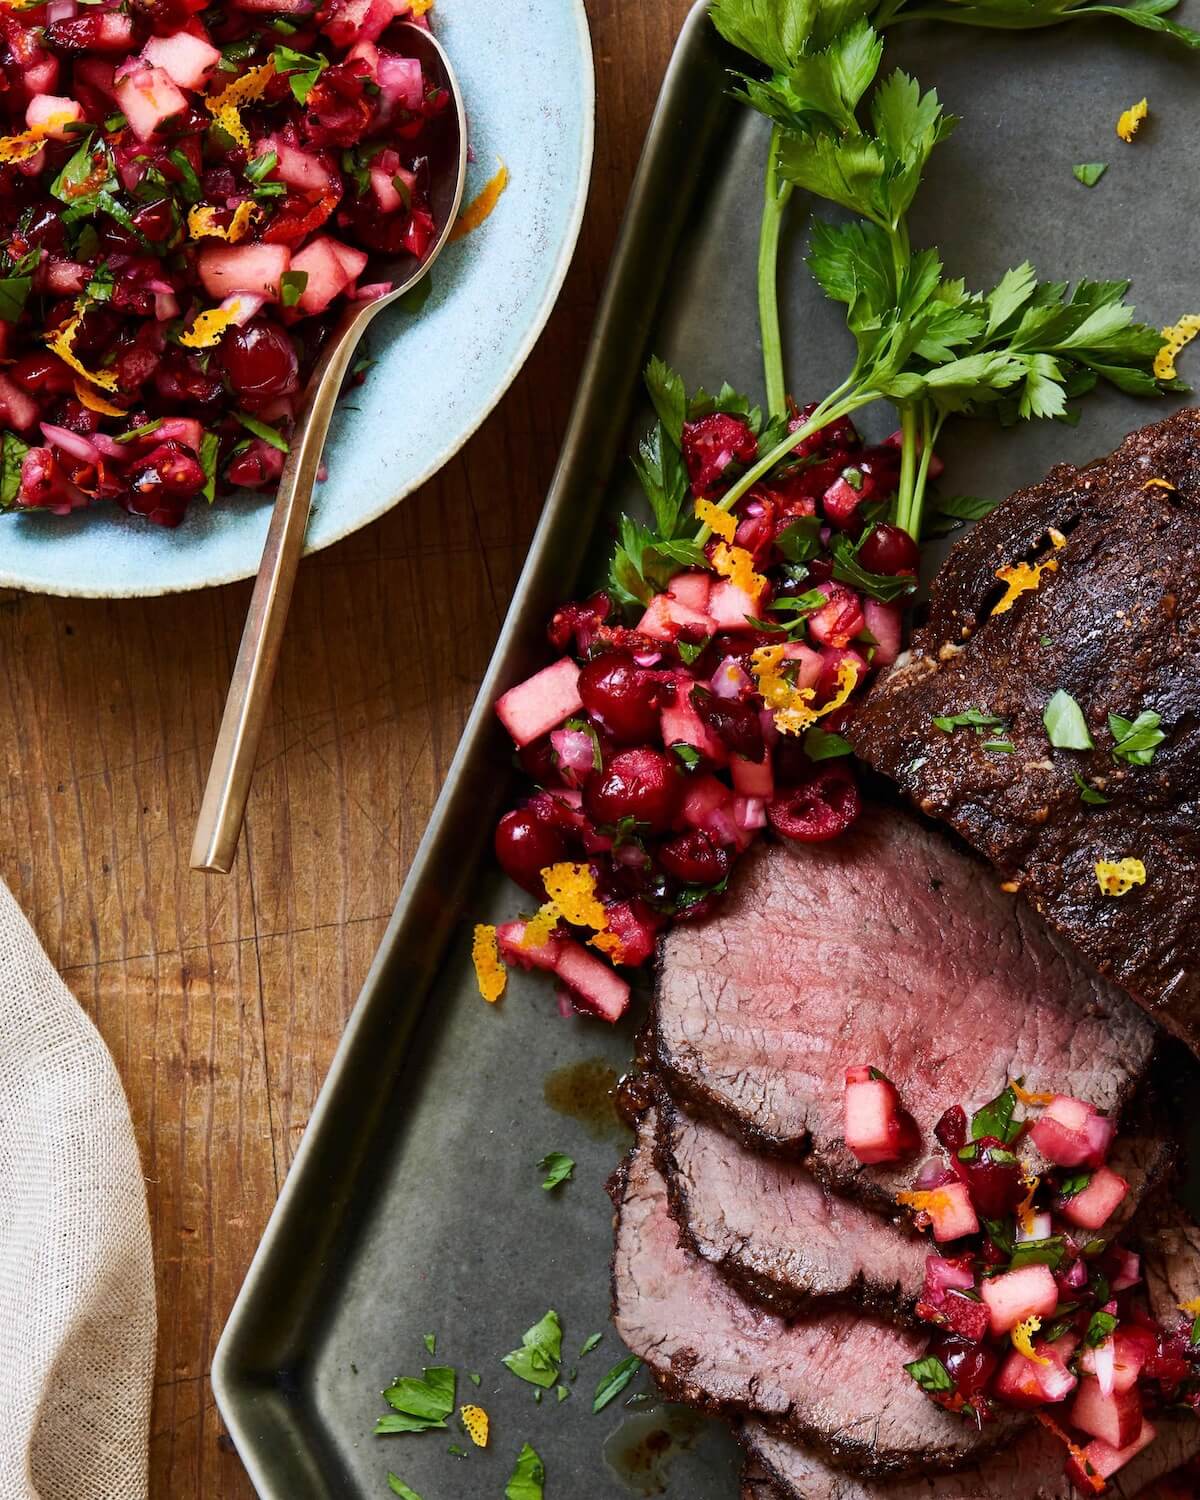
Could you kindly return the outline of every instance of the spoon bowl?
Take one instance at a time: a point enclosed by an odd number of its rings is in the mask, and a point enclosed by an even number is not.
[[[392,289],[374,298],[349,304],[330,334],[307,385],[283,469],[198,818],[190,858],[193,870],[227,874],[235,857],[260,740],[325,443],[336,402],[355,351],[370,323],[383,309],[405,296],[426,276],[449,239],[456,222],[466,179],[467,137],[465,109],[455,73],[442,46],[427,28],[404,22],[405,50],[421,62],[423,73],[448,91],[452,107],[443,114],[443,160],[434,162],[430,202],[439,231],[423,258],[388,262],[377,257],[370,262],[369,281],[392,281]]]

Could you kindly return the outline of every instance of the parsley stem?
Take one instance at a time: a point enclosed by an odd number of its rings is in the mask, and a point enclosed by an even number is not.
[[[767,409],[769,416],[786,412],[786,391],[778,297],[778,263],[781,232],[787,207],[793,192],[793,184],[779,178],[777,158],[783,130],[776,124],[771,133],[765,183],[764,204],[760,232],[757,273],[760,332],[762,345]]]
[[[729,511],[754,484],[791,453],[807,437],[879,398],[878,393],[870,388],[847,389],[854,383],[849,380],[825,399],[808,420],[794,432],[788,432],[783,439],[752,465],[716,503],[719,510]],[[712,534],[708,525],[702,525],[694,538],[695,545],[702,546]]]
[[[919,456],[918,413],[916,405],[910,401],[901,406],[901,465],[897,498],[897,515],[899,524],[917,540],[912,530],[910,517],[913,505]]]

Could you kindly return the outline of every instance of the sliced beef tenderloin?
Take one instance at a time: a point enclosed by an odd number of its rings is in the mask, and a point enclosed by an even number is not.
[[[1200,1045],[1200,659],[1200,411],[1191,408],[1129,436],[1111,456],[1087,468],[1056,467],[1041,484],[1014,494],[955,547],[933,584],[928,623],[914,635],[911,650],[878,685],[848,731],[858,753],[897,783],[925,813],[944,819],[988,858],[1099,972],[1113,977],[1196,1051]],[[1110,713],[1131,721],[1146,709],[1159,714],[1165,739],[1147,765],[1116,756]],[[1048,701],[1061,688],[1081,705],[1094,749],[1052,748],[1042,718]],[[1097,881],[1096,863],[1128,857],[1142,861],[1147,879],[1121,896],[1105,895]],[[1038,584],[997,613],[995,607],[1005,590],[996,573],[1022,561],[1046,562]],[[945,734],[933,722],[973,708],[997,717],[1003,725],[980,737],[967,726]],[[1107,802],[1083,801],[1078,777],[1100,789]],[[998,737],[1015,746],[1011,754],[986,749]]]
[[[745,1466],[741,1478],[740,1500],[780,1500],[780,1492],[773,1483],[767,1473],[757,1464],[752,1461]]]
[[[804,1164],[754,1152],[713,1125],[688,1115],[664,1096],[659,1101],[658,1161],[668,1186],[672,1209],[690,1249],[749,1297],[788,1317],[846,1301],[893,1321],[909,1322],[922,1288],[929,1243],[852,1202],[826,1190]]]
[[[732,1282],[742,1294],[787,1318],[845,1303],[903,1325],[914,1321],[914,1309],[923,1287],[930,1241],[823,1187],[804,1164],[752,1151],[713,1125],[687,1114],[660,1089],[657,1095],[657,1163],[667,1183],[671,1207],[689,1249]],[[1108,1165],[1131,1184],[1128,1196],[1104,1229],[1110,1237],[1131,1219],[1144,1195],[1162,1183],[1174,1160],[1174,1146],[1160,1135],[1160,1102],[1156,1089],[1144,1086],[1128,1112],[1128,1122],[1114,1144]]]
[[[925,1350],[926,1336],[842,1312],[790,1323],[744,1300],[721,1276],[679,1244],[679,1230],[669,1210],[666,1187],[654,1161],[654,1110],[642,1118],[637,1146],[613,1184],[617,1215],[613,1273],[614,1320],[622,1339],[647,1365],[668,1395],[719,1412],[756,1414],[790,1437],[816,1445],[833,1461],[872,1476],[953,1468],[970,1462],[981,1447],[1004,1441],[1012,1426],[1000,1422],[980,1436],[959,1420],[933,1406],[902,1368]]]
[[[1153,1047],[1154,1027],[1119,990],[1091,974],[1029,910],[1000,889],[992,871],[916,820],[897,812],[872,809],[841,839],[821,845],[761,845],[746,857],[730,899],[712,919],[676,927],[663,941],[647,1051],[674,1095],[757,1148],[807,1158],[825,1183],[891,1208],[897,1191],[912,1184],[913,1164],[863,1167],[843,1144],[844,1072],[848,1065],[873,1064],[892,1080],[931,1150],[935,1123],[949,1102],[976,1107],[998,1094],[1009,1078],[1023,1076],[1029,1087],[1073,1094],[1110,1113],[1121,1109],[1145,1069]]]
[[[975,1466],[950,1475],[927,1473],[918,1477],[880,1482],[862,1479],[826,1463],[819,1455],[782,1438],[759,1422],[745,1422],[738,1431],[756,1475],[767,1475],[775,1488],[755,1491],[755,1500],[1079,1500],[1079,1492],[1068,1483],[1064,1471],[1064,1443],[1041,1427],[1030,1428],[1017,1440],[988,1455]],[[1200,1423],[1190,1418],[1155,1420],[1156,1440],[1109,1480],[1104,1493],[1113,1500],[1129,1500],[1191,1459],[1200,1449]]]

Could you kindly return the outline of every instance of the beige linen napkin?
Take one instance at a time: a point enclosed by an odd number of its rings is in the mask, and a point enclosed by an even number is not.
[[[104,1042],[54,970],[8,889],[0,881],[0,1500],[143,1500],[147,1493],[149,1426],[156,1326],[152,1255],[144,1181],[124,1091]]]

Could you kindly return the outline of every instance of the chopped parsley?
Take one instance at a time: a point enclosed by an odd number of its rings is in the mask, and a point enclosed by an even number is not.
[[[245,428],[253,434],[281,452],[288,453],[290,449],[288,441],[273,427],[246,413],[239,410],[232,413],[236,420]]]
[[[446,1418],[452,1414],[455,1403],[456,1371],[448,1367],[431,1367],[424,1370],[422,1378],[401,1377],[384,1391],[384,1398],[392,1408],[392,1412],[378,1419],[374,1430],[377,1435],[418,1432],[447,1427]]]
[[[550,1191],[571,1178],[575,1167],[574,1160],[563,1153],[555,1151],[546,1154],[537,1165],[546,1175],[541,1185],[544,1191]]]
[[[639,1357],[630,1355],[613,1366],[598,1383],[593,1401],[592,1410],[594,1414],[600,1412],[625,1389],[641,1369],[642,1362]]]
[[[519,1453],[513,1473],[504,1489],[505,1500],[544,1500],[545,1468],[539,1454],[526,1442]]]
[[[275,47],[272,55],[276,72],[286,76],[297,103],[304,105],[319,76],[328,64],[328,59],[323,56],[312,56],[298,52],[282,43]]]
[[[1004,725],[1005,721],[1002,717],[996,716],[974,708],[969,708],[955,715],[934,717],[933,722],[934,726],[945,733],[951,734],[958,728],[971,728],[982,730]]]
[[[1090,1170],[1085,1169],[1071,1174],[1062,1181],[1058,1190],[1060,1198],[1065,1201],[1076,1196],[1087,1188],[1093,1178]]]
[[[561,1361],[562,1327],[557,1314],[552,1308],[532,1327],[523,1334],[521,1347],[504,1356],[502,1363],[518,1378],[541,1389],[548,1389],[557,1383]]]
[[[927,1393],[949,1392],[954,1390],[954,1383],[946,1367],[938,1357],[931,1355],[927,1355],[921,1359],[904,1365],[904,1369],[917,1384]]]
[[[25,457],[29,450],[29,445],[12,432],[6,430],[0,438],[0,507],[6,508],[15,504],[19,492],[22,466]]]
[[[1063,1236],[1057,1235],[1042,1239],[1019,1241],[1014,1246],[1011,1256],[1009,1269],[1015,1270],[1025,1266],[1038,1264],[1045,1265],[1053,1272],[1060,1267],[1067,1253],[1067,1243]]]
[[[1094,748],[1093,741],[1080,706],[1076,700],[1063,689],[1058,689],[1048,702],[1043,713],[1043,720],[1051,745],[1059,749],[1086,750]]]
[[[432,1356],[436,1353],[436,1335],[433,1333],[426,1333],[423,1337],[423,1343],[428,1353]]]
[[[1098,1310],[1092,1314],[1084,1338],[1085,1345],[1090,1348],[1097,1348],[1107,1340],[1115,1330],[1118,1324],[1117,1316],[1103,1310]]]
[[[604,1336],[602,1332],[595,1332],[586,1339],[579,1352],[581,1358],[591,1352],[601,1343]]]
[[[1160,728],[1161,716],[1153,710],[1144,710],[1132,721],[1111,712],[1108,717],[1108,724],[1115,741],[1112,753],[1115,758],[1123,759],[1133,765],[1145,766],[1150,763],[1158,746],[1167,738]]]
[[[840,757],[852,754],[852,746],[843,736],[814,726],[806,731],[803,741],[803,750],[810,760],[819,761]]]
[[[419,1495],[393,1473],[389,1471],[387,1475],[387,1482],[392,1492],[403,1500],[422,1500]]]
[[[997,1097],[974,1114],[971,1123],[971,1137],[974,1142],[989,1137],[999,1140],[1006,1146],[1011,1144],[1020,1133],[1022,1122],[1013,1120],[1017,1095],[1009,1085]]]
[[[1079,791],[1081,800],[1085,803],[1095,805],[1107,805],[1110,800],[1092,785],[1084,780],[1078,770],[1073,770],[1072,774]]]
[[[1015,753],[1015,744],[1009,739],[990,739],[982,742],[981,747],[984,751],[1000,753]]]
[[[279,283],[281,303],[286,307],[293,307],[297,305],[307,286],[308,280],[308,273],[304,271],[286,271],[281,274]]]
[[[1108,168],[1108,163],[1099,162],[1076,164],[1072,169],[1074,177],[1084,186],[1090,188],[1097,184]]]

